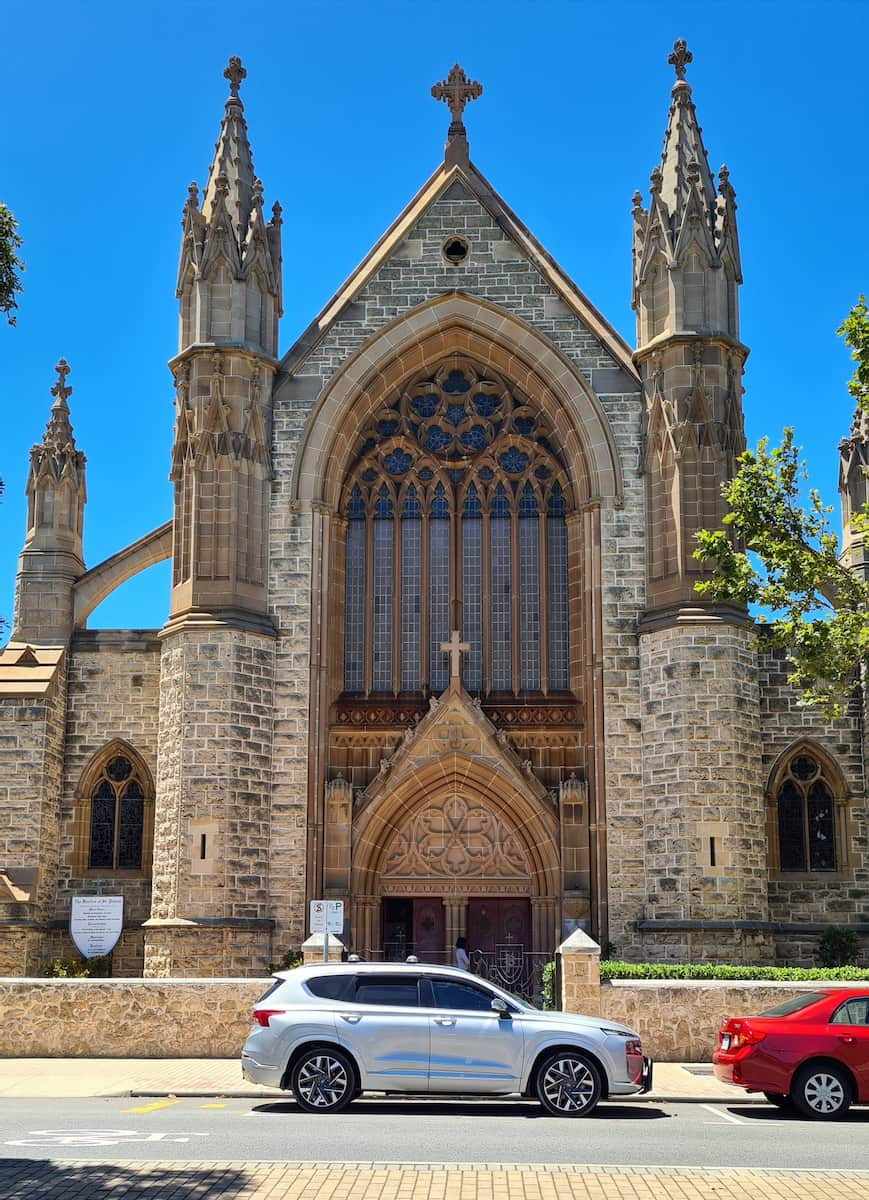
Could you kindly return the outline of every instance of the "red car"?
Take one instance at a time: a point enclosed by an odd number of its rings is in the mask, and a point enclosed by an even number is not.
[[[792,1107],[806,1117],[827,1119],[845,1114],[851,1103],[869,1103],[869,983],[859,987],[814,990],[796,994],[780,1004],[753,1016],[726,1019],[721,1025],[713,1058],[715,1076],[721,1081],[743,1087],[750,1092],[762,1092],[770,1102],[784,1109]]]

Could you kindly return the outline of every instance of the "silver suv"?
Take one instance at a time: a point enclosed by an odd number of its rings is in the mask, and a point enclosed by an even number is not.
[[[645,1092],[651,1087],[652,1063],[643,1056],[639,1036],[624,1026],[598,1018],[539,1010],[463,970],[413,963],[348,963],[305,966],[276,974],[274,983],[253,1007],[254,1025],[242,1052],[242,1073],[248,1081],[292,1091],[300,1107],[314,1113],[341,1111],[362,1092],[536,1096],[548,1114],[580,1117],[591,1113],[601,1099]]]

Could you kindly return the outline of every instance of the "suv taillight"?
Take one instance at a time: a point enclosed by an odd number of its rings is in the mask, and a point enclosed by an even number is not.
[[[627,1066],[629,1079],[634,1083],[638,1083],[642,1080],[643,1066],[643,1056],[641,1042],[639,1039],[628,1039],[625,1043],[625,1049]]]
[[[269,1020],[272,1016],[281,1015],[285,1010],[267,1009],[253,1009],[252,1014],[253,1021],[265,1029],[269,1026]]]

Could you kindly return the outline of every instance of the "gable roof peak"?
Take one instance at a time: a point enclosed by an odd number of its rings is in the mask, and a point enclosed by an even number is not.
[[[481,83],[469,79],[457,62],[451,69],[446,79],[431,86],[432,97],[447,104],[451,114],[451,121],[448,131],[445,147],[445,166],[469,165],[469,149],[466,130],[462,120],[463,111],[467,104],[481,96],[483,89]]]

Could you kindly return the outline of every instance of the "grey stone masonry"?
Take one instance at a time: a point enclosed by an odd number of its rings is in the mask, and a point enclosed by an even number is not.
[[[205,922],[210,926],[235,925],[268,919],[269,806],[274,688],[274,639],[215,624],[208,628],[184,628],[164,635],[161,659],[160,716],[154,846],[152,921],[156,930],[164,921]],[[175,958],[173,969],[182,969],[184,963]]]
[[[672,921],[764,921],[768,918],[765,819],[760,773],[760,739],[755,634],[748,623],[684,623],[641,635],[640,646],[643,719],[643,786],[646,838],[646,919]],[[718,959],[734,952],[725,935],[710,932],[705,947],[694,940],[690,952]],[[673,957],[685,956],[688,947],[682,946]]]

